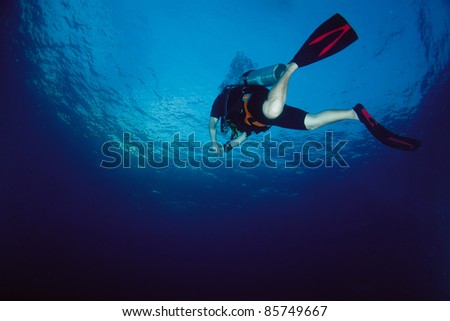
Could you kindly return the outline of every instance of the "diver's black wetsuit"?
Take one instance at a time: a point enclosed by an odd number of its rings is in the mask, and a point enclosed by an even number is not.
[[[213,104],[210,116],[217,118],[225,116],[229,122],[235,125],[238,131],[245,132],[249,135],[253,132],[258,133],[268,130],[272,126],[301,130],[306,130],[304,122],[307,112],[300,109],[285,105],[283,111],[280,116],[274,119],[269,119],[263,114],[262,107],[264,102],[267,98],[269,91],[265,86],[234,86],[225,88],[219,96],[215,100]],[[249,94],[247,107],[248,113],[245,111],[243,97]],[[250,113],[251,117],[250,124],[246,123],[245,120]]]

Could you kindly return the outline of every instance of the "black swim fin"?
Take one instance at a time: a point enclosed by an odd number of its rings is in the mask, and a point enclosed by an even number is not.
[[[360,120],[368,129],[374,137],[378,139],[382,143],[390,147],[397,149],[408,151],[416,151],[421,145],[420,141],[412,138],[401,136],[393,133],[382,126],[373,118],[361,104],[357,104],[353,109],[354,109]]]
[[[344,49],[358,39],[357,34],[347,21],[339,14],[336,14],[326,21],[316,29],[300,49],[292,60],[294,62],[300,67],[305,66],[330,56]]]

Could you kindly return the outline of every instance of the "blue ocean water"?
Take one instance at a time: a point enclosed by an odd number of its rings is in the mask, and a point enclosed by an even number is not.
[[[139,300],[450,300],[449,137],[447,120],[449,113],[450,4],[443,0],[359,1],[345,2],[332,0],[309,3],[288,0],[240,1],[128,1],[25,0],[3,4],[1,12],[2,128],[1,179],[1,249],[0,299]],[[122,140],[123,133],[129,133],[135,142],[171,142],[178,133],[182,140],[193,134],[200,143],[207,143],[209,112],[221,84],[249,65],[265,66],[288,61],[318,24],[339,11],[358,32],[359,40],[339,54],[297,71],[289,86],[288,104],[316,113],[325,108],[350,108],[360,101],[389,129],[421,139],[424,146],[414,154],[389,149],[375,141],[359,122],[343,122],[311,133],[275,128],[271,131],[272,140],[299,143],[312,140],[324,143],[326,130],[332,130],[335,140],[349,140],[341,152],[349,167],[284,168],[282,156],[276,159],[277,169],[262,163],[252,169],[236,166],[246,158],[237,150],[231,168],[177,167],[171,154],[169,167],[139,167],[137,150],[133,148],[130,168],[102,169],[104,142]],[[251,136],[252,143],[262,141],[262,135]],[[158,147],[154,156],[161,157],[163,150]],[[195,158],[201,159],[202,151],[196,149]]]

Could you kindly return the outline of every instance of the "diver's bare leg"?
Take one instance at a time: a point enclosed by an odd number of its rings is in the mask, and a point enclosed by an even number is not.
[[[288,86],[290,78],[295,71],[299,68],[297,64],[292,61],[287,67],[285,72],[278,82],[273,87],[270,91],[267,99],[263,104],[262,110],[265,116],[270,119],[275,119],[281,114],[285,106]],[[338,121],[347,120],[360,120],[353,109],[347,110],[326,110],[314,115],[310,114],[307,114],[305,120],[305,127],[309,130],[313,130]]]
[[[287,92],[289,80],[293,73],[299,68],[297,64],[292,62],[287,65],[285,73],[282,76],[269,92],[267,100],[263,104],[262,110],[265,116],[270,119],[274,119],[278,117],[282,112],[284,108],[286,101]]]
[[[352,108],[348,110],[327,110],[320,112],[316,114],[307,114],[304,121],[305,127],[309,130],[313,130],[332,123],[344,120],[359,120],[359,119],[356,113]]]

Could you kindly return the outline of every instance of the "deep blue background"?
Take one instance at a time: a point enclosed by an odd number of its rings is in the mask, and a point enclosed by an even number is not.
[[[171,300],[176,299],[231,300],[446,300],[450,299],[450,269],[449,132],[448,127],[450,84],[446,69],[422,102],[417,116],[410,126],[423,141],[423,148],[414,154],[384,150],[368,163],[354,163],[342,180],[336,178],[337,170],[318,171],[314,180],[309,179],[306,187],[300,182],[291,188],[299,192],[298,198],[286,200],[274,194],[255,202],[226,186],[217,185],[216,191],[201,196],[203,202],[197,211],[167,216],[158,195],[145,194],[151,174],[138,170],[107,171],[98,167],[91,140],[69,130],[42,106],[51,104],[26,81],[35,67],[25,58],[22,35],[16,32],[20,12],[14,4],[1,9],[1,101],[3,114],[1,121],[0,196],[0,298],[4,300],[109,300]],[[238,199],[243,204],[240,210],[213,209],[210,205],[223,199]],[[192,180],[187,183],[192,193],[203,183]],[[266,184],[262,177],[257,186],[249,185],[248,190]]]

